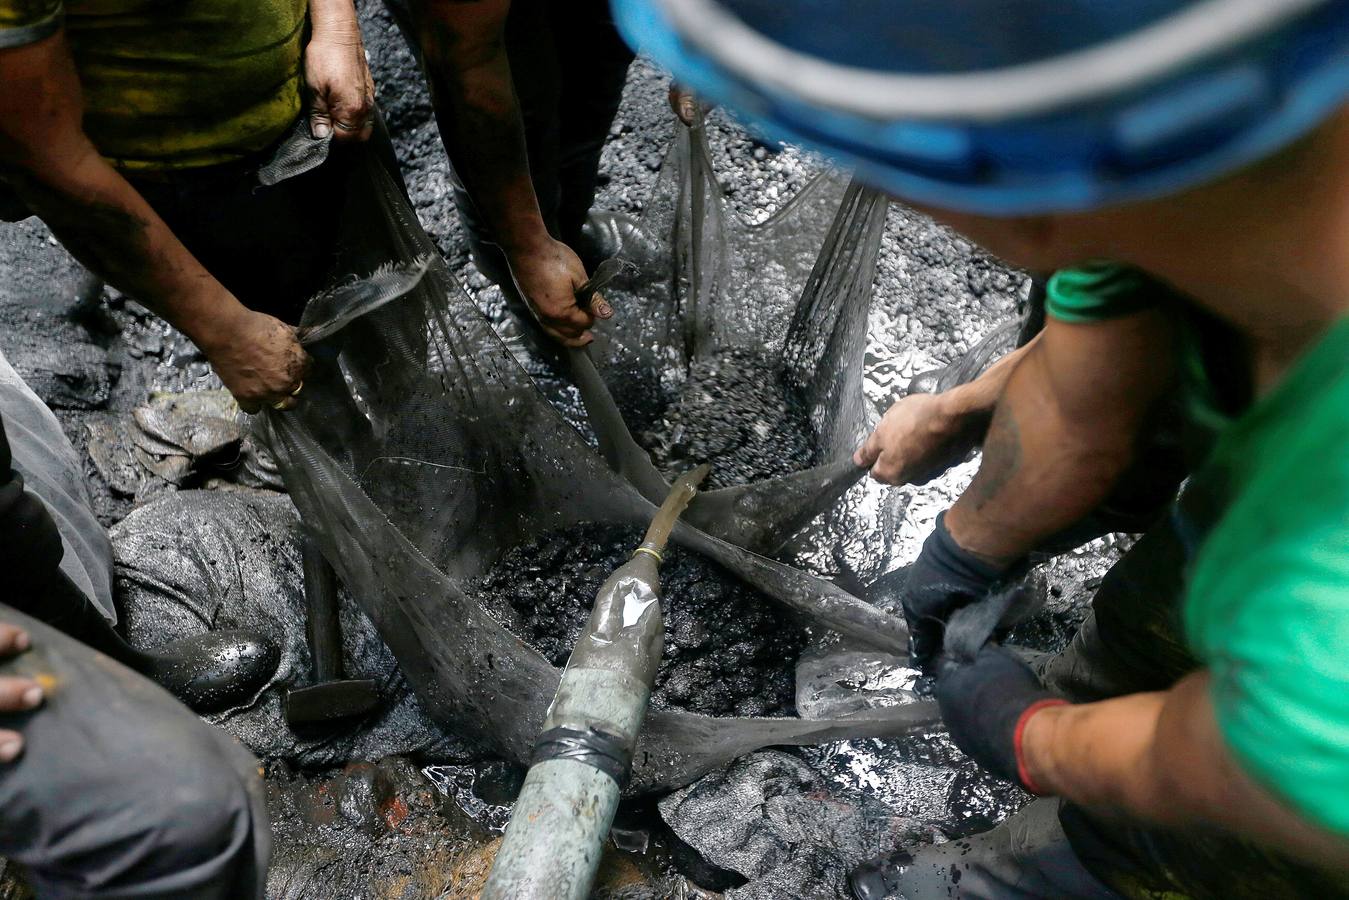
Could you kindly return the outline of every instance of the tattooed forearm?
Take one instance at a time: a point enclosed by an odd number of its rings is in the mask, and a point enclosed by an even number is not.
[[[981,467],[964,496],[972,506],[972,510],[977,513],[989,503],[996,500],[1021,469],[1023,457],[1020,432],[1012,405],[1004,403],[999,405],[995,413],[984,442]]]

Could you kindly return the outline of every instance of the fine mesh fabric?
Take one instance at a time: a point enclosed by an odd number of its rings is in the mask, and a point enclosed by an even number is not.
[[[293,500],[351,593],[374,621],[431,716],[463,736],[525,762],[561,673],[474,603],[464,588],[509,549],[541,533],[592,521],[645,527],[657,507],[606,463],[544,398],[443,263],[395,180],[372,153],[364,152],[347,185],[338,271],[348,274],[323,303],[311,303],[301,327],[315,361],[296,411],[264,413],[264,423]],[[757,747],[919,732],[930,727],[937,714],[929,702],[825,720],[717,718],[673,710],[651,710],[633,765],[630,793],[674,788]],[[834,585],[680,523],[672,540],[717,562],[806,619],[890,652],[904,652],[904,625]],[[398,291],[351,289],[355,276],[378,271],[398,281]],[[332,299],[343,292],[365,311],[355,316]]]
[[[756,552],[772,553],[805,524],[836,501],[865,474],[850,461],[864,428],[862,380],[867,317],[887,206],[885,197],[833,171],[818,175],[762,224],[749,224],[733,213],[716,180],[701,118],[691,128],[680,125],[634,235],[626,242],[620,262],[605,277],[603,291],[620,314],[596,326],[597,340],[586,353],[572,353],[573,372],[605,459],[649,500],[659,504],[669,487],[623,423],[620,407],[604,389],[622,397],[629,381],[658,382],[660,392],[670,393],[694,364],[740,349],[780,362],[781,370],[762,375],[781,378],[806,406],[814,437],[813,467],[778,478],[700,493],[683,518],[705,532]]]

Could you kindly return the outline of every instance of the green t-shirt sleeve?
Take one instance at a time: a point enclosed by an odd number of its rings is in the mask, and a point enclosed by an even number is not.
[[[0,0],[0,49],[23,46],[40,41],[56,32],[60,27],[64,10],[62,0]]]
[[[1221,461],[1234,492],[1232,503],[1202,545],[1191,572],[1185,607],[1186,632],[1194,652],[1210,669],[1212,702],[1221,734],[1242,769],[1311,822],[1349,837],[1349,456],[1343,444],[1349,428],[1349,323],[1345,323],[1300,373],[1263,400],[1219,442],[1210,463]]]
[[[1122,264],[1099,262],[1057,271],[1048,282],[1046,292],[1046,313],[1056,319],[1069,324],[1089,323],[1126,316],[1157,305],[1169,293],[1164,286],[1140,270]]]
[[[1249,578],[1242,611],[1234,615],[1225,651],[1210,662],[1211,697],[1220,731],[1242,769],[1286,801],[1310,821],[1349,837],[1349,666],[1345,665],[1349,638],[1349,574],[1342,560],[1349,558],[1349,542],[1341,542],[1339,563],[1319,564],[1314,555],[1286,546],[1258,555],[1250,564],[1234,566],[1233,578]]]

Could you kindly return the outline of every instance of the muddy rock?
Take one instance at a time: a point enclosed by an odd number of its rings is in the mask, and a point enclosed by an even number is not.
[[[673,707],[714,715],[760,716],[792,714],[794,707],[793,668],[806,637],[779,606],[710,561],[673,547],[661,568],[666,645],[652,700],[657,707]],[[553,532],[507,552],[474,587],[479,603],[557,666],[564,665],[593,605],[595,594],[605,579],[627,560],[642,538],[641,531],[617,526],[586,524],[561,532]]]
[[[405,758],[391,757],[376,763],[358,762],[327,775],[307,775],[276,765],[268,770],[267,795],[273,830],[274,854],[268,878],[268,897],[274,900],[306,900],[310,898],[371,897],[405,900],[439,897],[463,877],[465,864],[472,871],[475,852],[490,840],[451,803],[447,803],[415,766]]]
[[[844,716],[868,710],[900,705],[917,700],[920,672],[907,664],[909,659],[865,648],[857,648],[830,636],[802,654],[796,669],[796,703],[798,712],[803,718],[822,719]]]
[[[378,679],[382,705],[371,715],[340,730],[302,737],[290,732],[281,713],[286,688],[310,683],[310,655],[306,640],[298,516],[288,497],[264,492],[186,491],[165,495],[137,509],[112,530],[117,594],[131,643],[146,648],[208,629],[253,628],[270,636],[281,647],[281,662],[271,682],[250,704],[207,718],[233,734],[261,758],[310,767],[344,764],[353,759],[380,758],[389,754],[415,754],[431,760],[466,755],[465,745],[426,718],[374,625],[344,591],[340,595],[345,668],[349,677]]]
[[[92,410],[107,407],[110,396],[110,379],[107,350],[89,343],[75,340],[55,342],[49,344],[37,343],[21,346],[9,354],[10,362],[33,391],[51,408],[66,410]]]

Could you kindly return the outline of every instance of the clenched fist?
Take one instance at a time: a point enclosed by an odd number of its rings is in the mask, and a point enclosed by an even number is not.
[[[296,396],[312,361],[298,341],[295,328],[274,317],[240,307],[240,311],[212,331],[208,340],[200,342],[216,373],[244,411],[254,413],[266,405],[281,410],[291,409],[296,403]]]
[[[579,348],[594,339],[589,330],[596,318],[610,318],[613,314],[612,307],[597,293],[592,297],[586,309],[577,304],[576,292],[586,281],[588,277],[583,263],[565,243],[549,239],[530,251],[512,254],[509,258],[510,270],[518,290],[546,332],[566,346]]]
[[[853,457],[857,465],[870,469],[873,479],[888,484],[921,484],[943,473],[972,449],[986,423],[986,417],[952,414],[942,394],[911,394],[895,403]]]
[[[311,132],[316,139],[332,135],[335,141],[364,141],[371,135],[374,115],[374,85],[365,58],[360,32],[353,27],[349,32],[314,37],[306,47],[304,57],[304,74],[309,97],[309,113]]]

